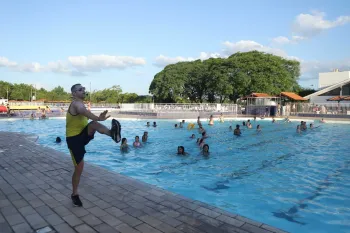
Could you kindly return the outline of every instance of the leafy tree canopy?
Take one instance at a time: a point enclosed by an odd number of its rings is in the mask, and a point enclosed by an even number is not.
[[[300,63],[294,60],[290,60],[274,55],[256,51],[250,52],[236,53],[227,58],[212,58],[203,61],[199,60],[188,62],[181,62],[167,66],[160,72],[155,75],[153,80],[150,85],[149,92],[154,95],[155,102],[217,102],[236,101],[239,97],[247,95],[253,92],[262,92],[274,95],[278,94],[283,91],[288,91],[297,92],[301,89],[297,82],[300,75]]]

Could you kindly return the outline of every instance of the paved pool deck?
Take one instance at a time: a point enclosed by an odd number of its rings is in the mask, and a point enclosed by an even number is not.
[[[236,233],[281,233],[285,231],[246,218],[220,209],[210,205],[181,196],[117,173],[113,172],[92,164],[86,163],[80,184],[79,190],[84,207],[73,207],[70,197],[71,191],[71,178],[73,167],[70,156],[35,143],[35,136],[26,135],[18,133],[0,132],[0,233],[32,233],[36,232],[45,233],[52,232],[69,233],[75,232],[84,233],[97,232],[110,233],[114,232],[131,233],[178,233],[182,232],[199,233],[215,233],[219,232]]]

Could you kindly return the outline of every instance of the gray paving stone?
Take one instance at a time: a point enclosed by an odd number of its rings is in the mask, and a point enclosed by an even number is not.
[[[3,207],[0,209],[2,214],[5,216],[16,214],[18,213],[17,209],[12,205],[7,206]]]
[[[201,207],[195,210],[195,211],[207,216],[213,218],[215,218],[221,215],[220,213],[217,213],[209,209],[203,208],[205,207]]]
[[[24,221],[23,223],[16,225],[12,227],[14,232],[17,233],[33,233],[34,230],[25,222]]]
[[[88,209],[86,210],[88,211],[94,215],[98,217],[100,217],[108,214],[107,212],[96,206]]]
[[[115,227],[119,232],[124,233],[139,233],[141,232],[133,228],[126,224],[121,224],[119,225],[118,225]]]
[[[173,227],[176,227],[182,224],[182,222],[172,217],[166,215],[162,215],[164,216],[159,217],[160,220],[165,223]]]
[[[144,224],[141,224],[135,227],[138,230],[143,233],[162,233],[162,232],[154,228],[147,224],[143,223]]]
[[[17,208],[19,208],[24,207],[29,205],[29,203],[23,199],[17,199],[19,200],[12,201],[12,204]]]
[[[17,200],[22,199],[22,196],[17,193],[14,194],[6,196],[8,197],[6,198],[11,201],[12,201],[12,202]],[[0,206],[1,208],[1,204]]]
[[[241,227],[245,222],[242,221],[234,218],[229,217],[222,215],[218,217],[217,220],[219,220],[223,222],[237,227]]]
[[[0,222],[0,225],[1,233],[11,233],[13,232],[11,227],[10,226],[7,222]]]
[[[267,225],[263,224],[261,227],[261,228],[271,231],[275,233],[287,233],[287,232],[277,228]]]
[[[50,207],[49,207],[45,205],[41,206],[40,206],[36,208],[35,207],[36,212],[38,212],[42,217],[47,216],[55,213],[54,212]]]
[[[249,219],[245,217],[241,216],[237,215],[239,216],[234,217],[237,219],[241,221],[243,221],[252,225],[259,227],[263,224],[262,223]]]
[[[182,224],[176,228],[183,232],[190,233],[202,233],[202,231],[194,227],[187,224]]]
[[[5,215],[5,217],[9,224],[12,226],[25,222],[24,218],[18,213],[19,214],[9,215]]]
[[[33,198],[35,199],[29,200],[29,204],[33,207],[35,208],[46,204],[43,202],[38,198]]]
[[[3,199],[1,200],[0,201],[0,208],[1,208],[11,205],[11,202],[7,199]]]
[[[69,215],[73,214],[72,213],[70,210],[63,206],[59,206],[52,209],[54,210],[52,211],[56,212],[59,216],[63,217]]]
[[[26,219],[29,224],[35,229],[44,228],[42,227],[48,226],[48,223],[38,214],[34,214],[26,216],[25,217]]]
[[[163,222],[153,217],[148,215],[144,215],[144,216],[139,217],[139,219],[151,226],[154,227],[155,227],[162,224]]]
[[[26,206],[18,209],[20,213],[24,216],[25,216],[37,213],[33,207],[31,206]]]
[[[226,224],[221,225],[220,228],[220,229],[224,230],[225,233],[251,233],[249,232],[237,227],[232,227],[234,226],[224,223]]]
[[[114,228],[104,223],[101,224],[93,227],[97,232],[110,233],[121,233]]]
[[[245,230],[252,233],[270,233],[272,232],[265,229],[261,228],[260,228],[256,226],[252,225],[248,223],[246,223],[241,227],[244,231]]]
[[[111,207],[104,210],[109,213],[113,216],[118,218],[119,217],[125,215],[126,213],[119,209],[115,207]]]
[[[70,209],[71,212],[78,217],[82,217],[87,215],[91,213],[84,208],[78,207],[74,207]]]
[[[203,215],[202,215],[198,217],[198,219],[208,224],[213,226],[218,227],[224,224],[223,223],[223,222],[217,220],[213,218]]]
[[[54,226],[59,224],[64,223],[64,221],[61,217],[54,213],[53,214],[45,216],[44,215],[44,219],[51,225]]]
[[[59,233],[76,233],[76,231],[67,224],[65,223],[64,223],[54,226],[55,230]]]
[[[77,232],[82,233],[95,233],[96,231],[92,228],[89,226],[85,224],[81,224],[83,225],[76,226],[75,229]]]
[[[180,231],[180,230],[173,227],[167,224],[163,223],[161,224],[156,227],[154,228],[156,228],[162,232],[167,233],[182,233],[182,231]]]
[[[142,223],[141,221],[136,218],[133,217],[127,214],[124,215],[119,217],[116,217],[121,221],[133,227],[134,227]]]
[[[63,217],[63,218],[69,225],[74,227],[75,226],[76,226],[84,223],[76,216],[72,214],[73,215],[68,215]]]
[[[115,217],[111,216],[113,215],[108,214],[106,215],[105,215],[101,217],[99,217],[102,221],[113,227],[118,225],[123,223]]]
[[[87,224],[92,227],[97,225],[102,224],[102,221],[97,217],[92,214],[89,214],[85,216],[80,219],[82,220]]]

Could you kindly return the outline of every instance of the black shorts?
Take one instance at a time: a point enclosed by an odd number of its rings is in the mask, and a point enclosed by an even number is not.
[[[66,141],[72,158],[73,163],[75,166],[79,164],[83,159],[86,152],[85,147],[94,137],[94,135],[90,136],[89,134],[88,136],[88,129],[89,123],[82,131],[81,133],[75,136],[70,137],[66,137]]]

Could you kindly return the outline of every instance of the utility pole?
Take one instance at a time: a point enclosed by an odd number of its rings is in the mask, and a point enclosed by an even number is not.
[[[30,98],[30,102],[32,102],[32,95],[33,97],[32,92],[32,83],[31,86],[31,91]]]
[[[90,84],[90,91],[89,100],[91,104],[91,94],[92,96],[91,87],[91,81]]]

